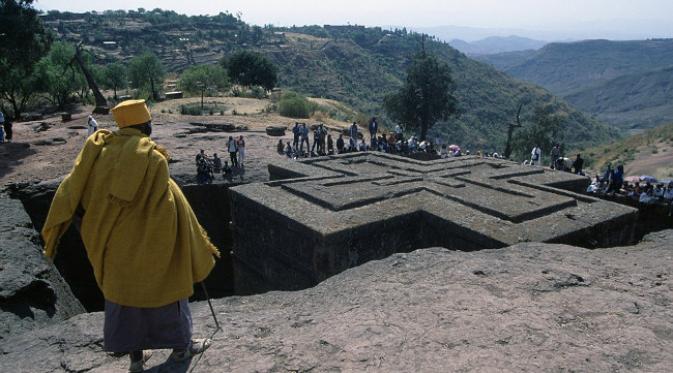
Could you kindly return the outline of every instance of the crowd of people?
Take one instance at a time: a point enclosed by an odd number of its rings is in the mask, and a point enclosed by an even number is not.
[[[242,172],[244,168],[245,156],[245,139],[241,134],[237,139],[229,135],[226,146],[229,157],[229,161],[221,159],[217,153],[213,153],[212,157],[208,156],[202,148],[195,158],[197,173],[197,184],[208,184],[212,183],[216,176],[221,174],[226,179],[231,178],[235,172]]]
[[[618,165],[615,169],[609,163],[604,173],[595,176],[591,184],[587,189],[588,193],[600,196],[606,196],[620,198],[628,198],[636,202],[642,206],[655,205],[664,205],[668,207],[668,216],[673,215],[673,181],[659,182],[654,178],[649,176],[640,176],[637,181],[626,181],[624,175],[624,169],[623,165]]]
[[[380,133],[377,118],[373,117],[366,126],[369,134],[369,142],[356,121],[344,133],[340,133],[335,140],[323,123],[317,124],[309,127],[304,123],[296,122],[292,129],[293,140],[283,143],[282,138],[277,145],[277,152],[293,159],[309,157],[368,151],[376,151],[395,154],[430,153],[443,157],[470,155],[469,150],[464,152],[459,146],[442,144],[439,138],[435,143],[427,140],[421,141],[414,134],[406,139],[401,128],[398,124],[392,133]],[[499,153],[484,153],[483,156],[500,158]]]
[[[581,156],[581,154],[577,154],[575,159],[573,160],[562,155],[561,146],[557,143],[552,148],[550,155],[550,162],[549,167],[559,171],[570,172],[584,176],[584,160]],[[535,145],[531,151],[531,157],[523,162],[524,165],[542,166],[542,150],[539,146]]]

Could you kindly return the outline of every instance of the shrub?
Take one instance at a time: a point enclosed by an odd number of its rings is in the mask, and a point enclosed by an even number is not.
[[[282,96],[278,103],[278,110],[280,115],[283,116],[293,118],[303,118],[305,119],[310,117],[317,106],[316,104],[309,102],[307,98],[304,96],[295,92],[285,92]]]
[[[197,116],[202,115],[202,113],[200,105],[199,106],[189,105],[181,105],[180,108],[180,114],[185,115],[193,115]]]
[[[205,114],[209,115],[213,115],[217,112],[221,112],[222,116],[226,108],[224,105],[216,103],[211,103],[204,106],[202,111],[200,103],[194,103],[192,104],[188,104],[180,105],[180,114],[185,115],[201,116]]]

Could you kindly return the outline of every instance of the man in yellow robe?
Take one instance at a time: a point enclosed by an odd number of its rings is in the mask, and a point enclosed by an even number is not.
[[[141,372],[150,354],[147,350],[173,348],[172,359],[182,360],[204,351],[210,344],[209,340],[191,340],[191,317],[187,300],[193,293],[193,283],[203,281],[210,272],[219,253],[207,236],[178,185],[170,178],[167,152],[150,140],[151,128],[151,116],[144,100],[130,100],[121,103],[111,110],[119,131],[99,130],[88,138],[71,171],[58,188],[42,232],[45,243],[45,255],[54,258],[60,237],[66,232],[75,215],[81,218],[80,232],[98,284],[106,300],[105,309],[104,343],[106,351],[131,354],[130,372]]]

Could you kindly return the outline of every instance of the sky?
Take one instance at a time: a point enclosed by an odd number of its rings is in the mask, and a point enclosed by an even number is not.
[[[259,25],[270,24],[286,26],[312,24],[355,24],[371,26],[404,26],[410,28],[419,28],[448,25],[493,30],[492,34],[528,33],[532,36],[539,35],[545,38],[584,38],[603,37],[619,39],[654,37],[673,37],[673,0],[667,0],[436,0],[395,0],[379,1],[357,0],[322,1],[318,0],[280,1],[236,0],[219,1],[207,0],[164,0],[160,1],[138,0],[99,1],[93,0],[37,0],[36,6],[43,10],[53,9],[75,11],[118,9],[135,9],[142,7],[149,10],[157,7],[187,14],[215,14],[225,10],[235,14],[240,12],[246,22]]]

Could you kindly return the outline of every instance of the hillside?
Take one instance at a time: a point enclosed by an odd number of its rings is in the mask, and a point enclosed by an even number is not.
[[[475,41],[469,42],[459,39],[454,39],[448,42],[453,47],[470,56],[486,55],[520,51],[537,50],[543,47],[547,42],[513,35],[508,37],[493,36]]]
[[[256,50],[268,56],[280,68],[280,87],[292,89],[314,96],[338,100],[369,114],[381,116],[380,110],[383,97],[400,86],[410,57],[421,49],[423,37],[403,30],[390,31],[359,26],[315,26],[296,28],[282,28],[249,26],[227,13],[212,17],[189,17],[170,12],[153,11],[141,13],[108,12],[101,14],[80,14],[51,12],[44,17],[45,22],[62,38],[74,42],[83,40],[96,55],[98,61],[127,60],[147,47],[158,54],[169,71],[178,72],[191,64],[214,63],[236,50],[245,49]],[[519,101],[525,99],[531,102],[525,109],[530,111],[537,103],[554,102],[559,111],[567,113],[569,120],[566,142],[574,144],[596,143],[614,138],[615,134],[595,120],[588,118],[541,88],[515,80],[485,64],[470,59],[445,43],[427,39],[424,46],[450,65],[453,70],[461,112],[459,117],[437,125],[433,135],[449,136],[448,141],[460,143],[467,146],[501,151],[506,123],[513,120]]]
[[[661,124],[662,120],[673,120],[673,71],[673,67],[663,69],[621,76],[597,86],[583,90],[577,93],[567,96],[566,99],[577,108],[595,114],[601,120],[629,129],[637,129],[650,128]]]
[[[673,67],[673,39],[625,41],[594,40],[572,43],[552,43],[537,51],[514,52],[487,56],[479,56],[479,60],[490,64],[511,76],[537,84],[564,98],[577,107],[613,125],[628,129],[650,128],[673,120],[673,109],[665,108],[665,102],[670,102],[673,75],[670,68]]]
[[[673,124],[667,124],[621,140],[605,145],[584,150],[583,153],[589,162],[592,170],[602,170],[607,163],[621,163],[625,165],[625,171],[627,175],[650,175],[660,179],[673,179]]]
[[[666,40],[624,41],[592,40],[573,43],[552,43],[525,58],[516,65],[508,67],[505,72],[515,77],[541,85],[558,95],[565,96],[611,80],[623,75],[639,73],[662,68],[673,65],[673,39]],[[493,55],[488,61],[497,67],[503,67]]]

